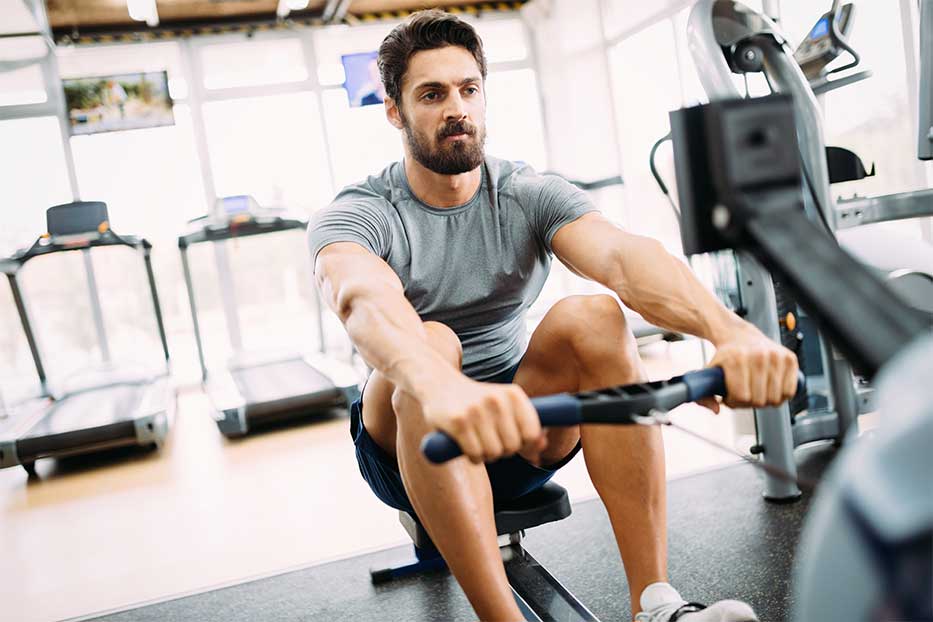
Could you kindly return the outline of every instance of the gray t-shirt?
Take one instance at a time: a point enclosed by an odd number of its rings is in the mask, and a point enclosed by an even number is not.
[[[463,373],[478,380],[488,379],[519,363],[527,345],[525,312],[541,292],[550,268],[552,238],[561,227],[596,209],[583,192],[557,176],[541,176],[528,166],[486,156],[482,171],[482,182],[475,196],[463,205],[446,208],[431,207],[416,198],[409,187],[402,162],[393,163],[381,173],[342,190],[332,204],[316,213],[310,222],[308,240],[313,262],[323,247],[334,242],[355,242],[386,261],[400,278],[406,297],[424,321],[439,321],[453,330],[463,344]]]

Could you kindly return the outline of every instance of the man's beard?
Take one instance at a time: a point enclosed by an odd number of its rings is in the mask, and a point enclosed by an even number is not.
[[[424,167],[436,173],[444,175],[455,175],[465,173],[474,169],[481,164],[484,158],[485,128],[463,121],[449,123],[436,134],[433,141],[425,134],[414,129],[403,116],[402,120],[406,137],[412,156]],[[453,141],[445,141],[444,139],[455,134],[467,134],[466,138]],[[432,143],[438,146],[432,149]]]

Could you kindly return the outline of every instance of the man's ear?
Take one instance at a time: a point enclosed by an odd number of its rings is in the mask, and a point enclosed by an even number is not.
[[[399,108],[394,99],[387,97],[384,99],[386,117],[390,124],[397,129],[402,130],[404,126]]]

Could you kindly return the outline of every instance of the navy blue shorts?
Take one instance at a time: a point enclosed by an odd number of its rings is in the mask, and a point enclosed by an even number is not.
[[[397,461],[389,455],[370,437],[362,423],[362,396],[350,406],[350,428],[360,472],[377,497],[391,507],[411,513],[415,513],[404,487]],[[575,448],[556,464],[540,467],[532,464],[517,454],[486,465],[492,489],[494,501],[502,501],[517,498],[542,486],[563,466],[575,456],[581,446],[579,441]],[[517,363],[514,367],[485,381],[506,384],[511,383],[518,368]]]

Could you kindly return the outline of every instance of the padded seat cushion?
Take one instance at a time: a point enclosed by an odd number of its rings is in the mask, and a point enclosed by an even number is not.
[[[546,523],[560,520],[569,516],[572,510],[566,489],[550,480],[540,488],[524,496],[497,505],[495,509],[495,520],[498,535],[514,533]],[[417,548],[433,548],[430,538],[416,517],[403,511],[399,511],[399,518]]]

